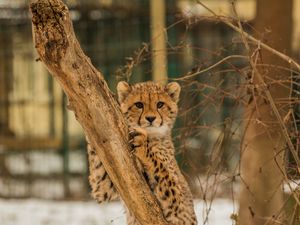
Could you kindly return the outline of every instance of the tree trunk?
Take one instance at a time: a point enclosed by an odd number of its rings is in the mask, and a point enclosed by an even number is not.
[[[240,200],[239,221],[241,225],[264,225],[267,220],[269,225],[274,224],[284,220],[280,214],[280,210],[283,205],[283,197],[282,186],[284,166],[283,156],[286,145],[279,123],[275,116],[267,99],[259,88],[261,84],[254,74],[253,83],[258,88],[255,92],[252,100],[245,112],[245,117],[248,123],[245,130],[245,134],[241,156],[241,172],[242,184],[240,196]],[[281,0],[257,0],[257,16],[253,28],[261,34],[259,38],[277,50],[290,54],[291,48],[292,22],[292,0],[288,0],[283,3]],[[270,92],[282,117],[287,112],[288,100],[290,90],[289,87],[290,73],[273,67],[259,67],[258,70],[267,84]],[[288,67],[286,63],[277,56],[265,50],[260,50],[260,56],[259,63]]]
[[[61,85],[69,100],[69,108],[74,111],[77,119],[82,126],[92,145],[97,151],[97,153],[110,177],[127,206],[139,221],[141,225],[151,224],[164,225],[168,224],[163,217],[162,212],[148,186],[134,166],[133,160],[130,156],[128,149],[128,130],[121,112],[118,105],[112,95],[101,73],[96,70],[91,63],[88,57],[85,56],[75,36],[67,7],[59,0],[38,0],[30,5],[32,16],[33,36],[36,48],[42,60],[50,72]]]

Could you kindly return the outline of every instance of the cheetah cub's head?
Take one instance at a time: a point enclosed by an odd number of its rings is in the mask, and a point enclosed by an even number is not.
[[[121,106],[122,111],[125,116],[130,127],[140,127],[146,129],[149,136],[163,136],[170,133],[177,115],[178,108],[177,105],[181,88],[178,83],[174,82],[168,83],[166,86],[158,83],[150,82],[139,83],[131,85],[123,81],[120,81],[117,86],[118,99]]]

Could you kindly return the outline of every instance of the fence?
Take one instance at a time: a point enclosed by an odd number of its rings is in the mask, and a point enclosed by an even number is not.
[[[87,180],[87,163],[84,137],[80,126],[75,120],[74,116],[66,110],[67,101],[60,88],[49,75],[36,55],[32,41],[31,26],[26,7],[15,8],[0,8],[0,35],[1,39],[0,66],[0,106],[0,197],[26,197],[87,199],[89,195],[89,188]],[[234,129],[238,135],[240,127],[236,119],[240,117],[241,109],[236,100],[229,95],[239,83],[241,78],[236,74],[231,65],[222,65],[221,69],[208,71],[202,76],[181,79],[183,77],[196,72],[227,55],[241,52],[240,47],[233,42],[234,34],[220,24],[212,26],[210,22],[184,20],[176,9],[169,2],[167,19],[168,49],[168,73],[170,79],[180,79],[183,88],[180,114],[175,130],[175,140],[178,147],[178,161],[192,181],[197,175],[204,171],[209,161],[208,157],[218,136],[225,130],[230,133]],[[151,63],[149,37],[149,13],[147,1],[140,1],[136,7],[90,7],[72,6],[71,10],[75,31],[86,54],[90,57],[93,64],[102,71],[112,90],[114,90],[118,79],[130,78],[132,83],[151,79]],[[224,162],[229,170],[233,168],[238,155],[239,138],[228,135],[226,155]],[[236,61],[235,66],[240,67],[241,61]],[[218,95],[227,90],[228,95]],[[205,126],[214,128],[207,130]]]

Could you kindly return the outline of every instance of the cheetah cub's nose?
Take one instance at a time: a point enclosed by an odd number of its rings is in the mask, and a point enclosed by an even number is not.
[[[145,117],[147,121],[151,122],[150,123],[150,124],[157,118],[155,117]]]

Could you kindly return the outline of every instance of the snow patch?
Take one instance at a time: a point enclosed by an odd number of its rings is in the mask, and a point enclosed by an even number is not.
[[[0,199],[0,217],[1,225],[84,225],[126,225],[126,219],[125,212],[120,202],[114,202],[100,205],[94,202],[64,201],[52,201],[32,199],[22,200],[8,200]],[[199,200],[195,200],[195,208],[198,220],[198,224],[215,225],[233,225],[230,215],[236,211],[234,203],[227,199],[216,199],[212,204]],[[208,222],[204,223],[208,214]]]

